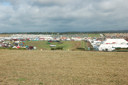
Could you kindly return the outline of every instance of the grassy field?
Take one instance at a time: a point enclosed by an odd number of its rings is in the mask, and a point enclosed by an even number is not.
[[[79,50],[76,48],[86,48],[86,42],[82,41],[61,41],[61,43],[55,42],[51,42],[51,43],[47,41],[26,41],[25,45],[32,46],[36,46],[38,50],[39,49],[50,50],[51,49],[50,45],[56,45],[58,47],[63,47],[63,50]]]
[[[37,50],[33,51],[27,50],[19,51],[21,50],[0,50],[0,85],[128,85],[128,52],[118,52],[120,53],[114,52],[98,52],[72,51],[43,51]]]
[[[97,38],[95,37],[100,37],[100,34],[99,33],[96,33],[92,34],[87,34],[89,38],[90,37],[95,38],[93,37]]]

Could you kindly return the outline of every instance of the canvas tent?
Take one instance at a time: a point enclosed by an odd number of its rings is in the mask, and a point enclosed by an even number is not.
[[[126,40],[122,39],[107,39],[103,42],[102,43],[99,47],[99,51],[112,51],[116,49],[117,48],[128,48],[128,42]]]

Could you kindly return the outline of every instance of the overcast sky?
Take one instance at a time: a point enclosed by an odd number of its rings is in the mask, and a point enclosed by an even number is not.
[[[77,31],[95,31],[114,30],[128,30],[128,0],[0,0],[0,32],[47,32],[58,32]]]

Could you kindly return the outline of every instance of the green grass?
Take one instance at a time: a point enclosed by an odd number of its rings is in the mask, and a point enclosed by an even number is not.
[[[17,81],[21,81],[20,82],[28,80],[25,78],[18,78]]]
[[[51,49],[50,45],[56,45],[56,47],[63,47],[63,50],[68,50],[77,49],[73,47],[78,43],[81,43],[81,47],[79,48],[85,48],[86,45],[84,41],[61,41],[61,43],[55,42],[41,41],[26,41],[25,45],[31,46],[35,46],[38,48],[36,49],[41,49],[50,50]]]
[[[86,46],[86,42],[85,41],[81,41],[81,48],[85,48]]]
[[[72,45],[71,41],[65,41],[63,44],[64,50],[71,50],[72,49]]]
[[[84,50],[88,50],[87,42],[83,41],[82,42],[82,47],[86,49]]]
[[[100,34],[88,34],[88,37],[92,37],[92,38],[96,37],[100,37]]]
[[[49,50],[50,48],[49,43],[48,45],[47,41],[27,41],[26,40],[25,45],[32,46],[36,46],[38,50],[39,49],[45,49]]]

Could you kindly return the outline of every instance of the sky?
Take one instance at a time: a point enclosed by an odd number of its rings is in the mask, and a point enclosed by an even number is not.
[[[93,31],[97,31],[116,30],[128,30],[128,0],[0,0],[0,32],[60,32],[77,31],[82,32]]]

